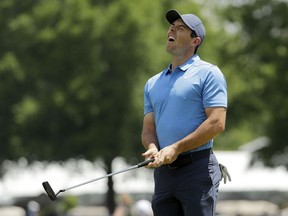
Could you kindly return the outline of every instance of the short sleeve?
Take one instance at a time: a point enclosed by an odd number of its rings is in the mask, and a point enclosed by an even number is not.
[[[223,107],[227,108],[228,106],[227,91],[227,86],[225,78],[223,74],[217,66],[214,66],[209,69],[210,70],[206,78],[203,89],[203,104],[205,108],[212,107]]]

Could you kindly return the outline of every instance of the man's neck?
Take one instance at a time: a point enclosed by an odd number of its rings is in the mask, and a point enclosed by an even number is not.
[[[171,65],[171,70],[174,71],[175,69],[176,68],[181,65],[183,64],[190,59],[193,55],[191,56],[187,56],[183,57],[183,56],[180,57],[176,56],[172,56]]]

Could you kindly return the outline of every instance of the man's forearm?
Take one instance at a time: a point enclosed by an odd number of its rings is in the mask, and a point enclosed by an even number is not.
[[[143,131],[142,132],[142,143],[146,150],[148,150],[148,149],[156,147],[158,150],[158,142],[156,134],[151,132]]]
[[[204,125],[201,125],[198,129],[182,139],[183,140],[180,140],[174,144],[173,145],[178,153],[180,154],[184,152],[192,150],[197,148],[208,142],[220,133],[221,132],[217,132],[217,133],[213,130],[209,130],[209,129],[204,127]]]

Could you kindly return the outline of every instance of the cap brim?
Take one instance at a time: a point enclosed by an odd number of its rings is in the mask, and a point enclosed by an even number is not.
[[[166,13],[166,17],[167,21],[171,24],[176,20],[179,18],[181,18],[181,14],[177,11],[173,9],[171,10],[170,10]]]

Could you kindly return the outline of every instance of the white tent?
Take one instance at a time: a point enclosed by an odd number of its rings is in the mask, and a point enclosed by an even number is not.
[[[287,170],[283,167],[271,168],[265,167],[260,163],[256,165],[251,167],[249,164],[251,156],[250,152],[240,151],[217,151],[215,153],[217,157],[219,162],[226,166],[231,176],[232,181],[225,184],[220,184],[220,189],[224,191],[243,191],[260,190],[267,191],[271,190],[288,191],[288,174]]]

